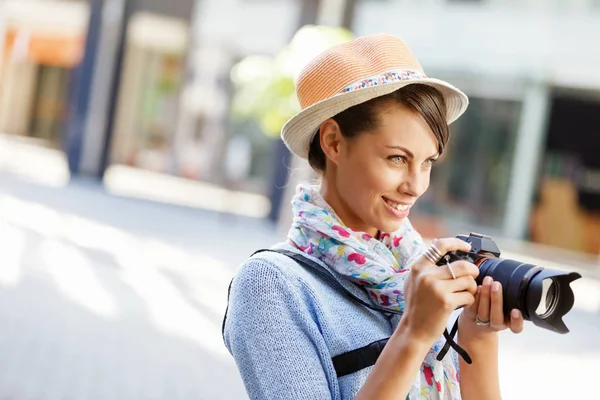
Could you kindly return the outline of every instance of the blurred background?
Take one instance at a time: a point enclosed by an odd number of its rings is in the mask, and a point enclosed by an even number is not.
[[[592,386],[600,364],[600,199],[600,48],[600,0],[271,0],[0,0],[0,399],[246,399],[241,380],[220,336],[228,283],[242,261],[255,250],[283,240],[291,220],[289,201],[296,182],[313,177],[304,163],[292,158],[278,137],[282,124],[298,110],[293,81],[305,62],[325,48],[360,35],[383,32],[396,34],[408,42],[428,75],[447,80],[467,92],[472,102],[464,116],[452,125],[451,145],[433,174],[431,186],[411,215],[412,222],[428,239],[472,231],[493,235],[508,258],[578,271],[585,277],[574,283],[576,306],[565,319],[572,332],[564,337],[529,325],[523,335],[502,334],[501,379],[505,399],[597,398]]]

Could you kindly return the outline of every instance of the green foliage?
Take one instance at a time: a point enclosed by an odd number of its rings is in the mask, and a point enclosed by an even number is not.
[[[242,119],[255,119],[263,131],[270,137],[278,137],[285,122],[300,110],[295,91],[295,82],[302,68],[315,56],[324,50],[336,44],[351,40],[353,37],[351,32],[344,28],[308,25],[302,28],[296,33],[288,45],[273,57],[265,56],[248,56],[233,67],[231,73],[231,77],[236,89],[232,105],[232,112],[234,117]]]

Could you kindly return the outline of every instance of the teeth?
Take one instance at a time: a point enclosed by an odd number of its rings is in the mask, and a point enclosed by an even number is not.
[[[388,199],[385,199],[388,204],[392,207],[398,209],[396,210],[402,211],[407,210],[409,207],[409,205],[399,204],[392,201]]]

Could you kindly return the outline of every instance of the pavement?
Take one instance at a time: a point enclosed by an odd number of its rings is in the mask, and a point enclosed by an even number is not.
[[[274,239],[268,226],[262,221],[110,196],[94,182],[75,182],[63,188],[51,188],[29,183],[7,174],[0,174],[0,400],[130,399],[245,399],[245,393],[234,364],[222,343],[220,326],[225,304],[227,286],[237,266],[256,248],[270,245]]]
[[[268,246],[282,238],[265,220],[117,196],[109,193],[97,181],[73,180],[67,185],[46,185],[0,170],[0,400],[135,399],[243,399],[247,397],[233,361],[222,343],[220,328],[226,301],[226,288],[238,265],[255,249]],[[577,304],[565,319],[572,332],[567,335],[559,335],[528,324],[522,335],[502,334],[500,363],[502,388],[505,399],[598,399],[593,387],[600,362],[600,285],[593,273],[584,273],[584,278],[574,283]]]

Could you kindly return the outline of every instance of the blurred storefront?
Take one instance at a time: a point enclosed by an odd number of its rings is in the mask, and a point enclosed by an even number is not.
[[[600,253],[600,158],[598,154],[600,147],[600,92],[566,90],[562,89],[553,93],[543,162],[534,203],[531,227],[531,239],[538,242],[577,251],[595,254]]]
[[[155,12],[132,16],[127,29],[119,90],[108,167],[127,165],[254,193],[266,195],[272,177],[273,153],[278,141],[265,135],[254,122],[237,120],[229,115],[233,89],[230,74],[231,68],[243,57],[258,54],[273,55],[289,40],[298,25],[292,22],[297,18],[299,1],[291,0],[276,3],[235,0],[196,1],[187,19],[175,18]],[[277,18],[262,18],[264,14],[277,15]]]
[[[185,70],[185,58],[188,42],[189,24],[184,20],[166,17],[158,14],[140,12],[133,15],[129,23],[125,40],[124,63],[121,74],[111,152],[110,164],[123,164],[159,172],[171,172],[173,146],[177,125],[179,103]]]
[[[79,64],[83,56],[88,14],[88,5],[84,2],[8,1],[2,4],[0,16],[2,23],[2,41],[3,45],[0,78],[0,132],[19,136],[39,139],[42,145],[60,148],[67,114],[67,106],[73,69]]]

